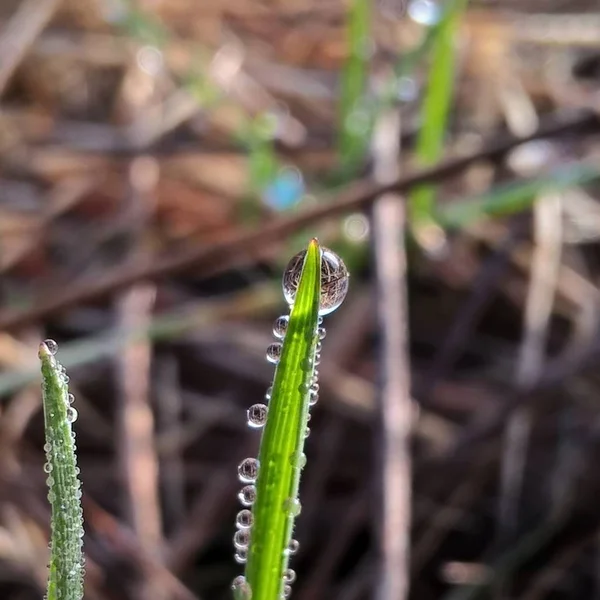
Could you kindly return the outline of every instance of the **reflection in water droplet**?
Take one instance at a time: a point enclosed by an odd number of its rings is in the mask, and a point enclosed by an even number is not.
[[[347,294],[349,282],[349,275],[345,265],[339,256],[327,248],[322,247],[321,276],[321,293],[319,315],[323,316],[331,313],[339,307]],[[297,291],[304,262],[306,251],[302,251],[291,259],[284,272],[282,284],[284,296],[289,305],[293,306]]]
[[[273,332],[275,336],[280,339],[284,338],[287,331],[288,326],[289,322],[289,316],[285,315],[281,315],[283,316],[278,317],[274,323]]]
[[[255,483],[258,473],[259,463],[257,459],[253,458],[247,458],[242,461],[238,467],[238,476],[239,480],[243,483]]]
[[[411,19],[416,22],[423,25],[430,26],[435,25],[439,20],[441,16],[441,11],[439,5],[435,2],[431,0],[410,0],[408,7],[408,14]]]
[[[233,540],[234,545],[236,549],[245,549],[248,547],[250,540],[250,529],[238,529],[235,534]]]
[[[232,583],[231,588],[233,592],[235,600],[251,600],[252,596],[252,591],[250,585],[246,580],[244,576],[237,576]]]
[[[248,485],[244,487],[239,493],[238,498],[240,502],[243,506],[252,506],[256,499],[256,487],[253,485]]]
[[[260,404],[255,404],[250,407],[247,412],[248,426],[251,428],[260,428],[264,426],[266,422],[267,418],[267,412],[268,410],[266,405],[259,403]]]
[[[274,364],[278,364],[281,356],[282,348],[282,344],[279,342],[275,342],[267,347],[266,357],[268,361]]]
[[[296,572],[292,569],[286,569],[283,575],[283,579],[285,583],[289,584],[293,583],[296,579]]]
[[[247,509],[242,509],[244,510],[239,511],[236,517],[236,526],[241,529],[247,529],[251,527],[253,522],[253,516],[251,511]]]
[[[47,348],[50,355],[54,355],[56,354],[58,350],[58,346],[57,342],[52,339],[47,339],[43,341]]]

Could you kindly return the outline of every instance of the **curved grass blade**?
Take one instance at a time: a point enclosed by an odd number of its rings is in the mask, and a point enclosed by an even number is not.
[[[51,526],[51,551],[47,595],[46,600],[80,600],[83,596],[83,557],[82,550],[83,528],[83,518],[81,504],[81,490],[76,463],[75,445],[72,424],[75,420],[77,413],[70,403],[71,398],[68,391],[68,379],[59,362],[55,359],[56,343],[51,340],[47,340],[40,345],[38,354],[41,362],[44,418],[45,422],[45,448],[47,460],[44,469],[48,474],[48,498],[52,507]]]
[[[309,409],[309,391],[314,371],[314,358],[317,340],[318,314],[321,289],[321,251],[317,241],[313,240],[308,246],[295,301],[291,312],[279,363],[276,370],[266,423],[260,445],[256,500],[253,506],[253,521],[246,573],[246,581],[251,591],[252,600],[276,600],[282,595],[295,516],[299,513],[298,490],[303,461],[303,449]]]

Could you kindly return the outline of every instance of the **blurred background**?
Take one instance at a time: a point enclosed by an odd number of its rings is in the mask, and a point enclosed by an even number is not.
[[[246,409],[263,398],[274,371],[264,358],[274,318],[287,311],[279,283],[284,266],[314,236],[341,255],[352,275],[347,301],[325,323],[320,402],[313,412],[302,484],[294,599],[381,600],[600,598],[600,471],[600,252],[600,8],[595,0],[318,0],[131,0],[4,0],[0,1],[0,597],[9,600],[39,600],[44,593],[49,529],[37,347],[44,337],[57,340],[79,413],[76,429],[84,496],[87,566],[86,600],[225,599],[242,567],[234,562],[232,539],[238,503],[237,463],[257,452],[258,434],[246,428]]]

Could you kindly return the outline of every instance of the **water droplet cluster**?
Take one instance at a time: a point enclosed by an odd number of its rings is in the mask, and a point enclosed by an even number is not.
[[[46,339],[40,347],[40,357],[42,357],[44,406],[46,425],[45,429],[46,439],[44,450],[46,457],[43,469],[48,487],[48,499],[52,506],[51,535],[52,541],[50,545],[52,566],[51,576],[62,583],[57,587],[57,592],[62,591],[64,584],[74,590],[78,597],[83,597],[83,578],[85,570],[85,560],[82,553],[83,541],[83,516],[81,506],[82,491],[76,459],[75,433],[70,426],[77,420],[77,412],[73,405],[74,397],[68,390],[68,377],[63,366],[54,358],[59,348],[54,340]]]
[[[311,375],[310,382],[299,387],[303,395],[308,393],[309,408],[316,405],[319,397],[318,371],[315,366],[321,363],[321,348],[326,332],[322,324],[324,315],[328,315],[339,307],[347,294],[349,277],[348,272],[342,260],[328,248],[321,248],[321,292],[318,325],[315,335],[315,352],[311,360],[306,360],[302,368]],[[245,458],[238,466],[238,479],[244,485],[237,496],[243,508],[236,515],[236,530],[233,540],[236,562],[244,565],[247,561],[254,518],[252,509],[257,497],[257,484],[260,468],[259,461],[254,458]],[[291,309],[295,300],[306,253],[303,251],[294,256],[285,270],[282,282],[283,294]],[[273,334],[276,340],[267,347],[266,356],[268,362],[278,365],[282,355],[289,324],[289,315],[282,315],[275,320],[273,327]],[[267,423],[270,402],[273,392],[273,385],[265,393],[264,402],[251,405],[247,412],[248,426],[252,429],[262,429]],[[240,575],[234,579],[231,585],[235,600],[251,600],[252,596],[251,586],[244,576]],[[292,591],[291,584],[296,580],[296,572],[287,567],[283,574],[280,599],[288,599]],[[299,515],[302,507],[299,499],[291,497],[285,501],[283,508],[292,519]],[[284,557],[290,557],[299,551],[299,542],[292,538],[284,552]],[[296,454],[290,456],[290,463],[302,470],[306,464],[306,456],[302,451],[298,460]],[[304,438],[309,437],[310,429],[306,426]],[[305,420],[310,420],[310,413]]]

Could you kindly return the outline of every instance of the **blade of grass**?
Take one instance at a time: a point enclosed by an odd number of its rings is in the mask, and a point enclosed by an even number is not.
[[[416,158],[419,166],[428,166],[436,163],[442,156],[455,75],[455,42],[457,30],[468,0],[457,0],[436,26],[431,45],[432,56],[427,89],[422,108],[421,126],[416,145]],[[411,226],[417,240],[426,244],[426,236],[434,222],[435,185],[424,184],[415,187],[408,196],[408,207]]]
[[[274,600],[282,595],[284,584],[283,576],[288,562],[290,545],[295,517],[298,513],[297,499],[300,476],[303,465],[303,449],[309,409],[309,390],[313,375],[321,284],[321,251],[317,241],[313,240],[309,245],[305,258],[296,298],[292,309],[279,363],[276,370],[266,423],[260,445],[256,500],[253,506],[253,521],[246,573],[246,581],[251,590],[253,600]]]
[[[342,70],[339,110],[339,124],[338,151],[342,173],[348,174],[354,170],[365,155],[370,139],[369,132],[372,125],[372,117],[364,105],[368,72],[368,50],[371,13],[371,2],[367,0],[352,0],[347,19],[347,32],[349,48],[349,55]]]
[[[51,550],[47,596],[47,600],[80,600],[83,596],[83,557],[82,550],[83,528],[83,517],[81,505],[81,488],[79,480],[72,424],[76,418],[76,410],[71,407],[67,384],[68,380],[61,366],[53,355],[56,350],[56,344],[51,340],[47,340],[39,346],[39,357],[41,362],[44,418],[46,443],[45,448],[47,459],[45,470],[48,474],[49,500],[52,508],[51,525]]]

